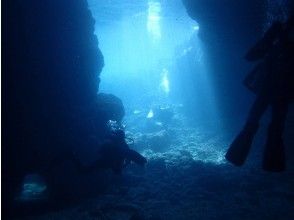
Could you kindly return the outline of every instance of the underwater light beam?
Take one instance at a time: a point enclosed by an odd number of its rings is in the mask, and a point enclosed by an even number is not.
[[[161,39],[161,31],[160,22],[161,18],[160,14],[161,10],[161,5],[159,2],[149,1],[148,4],[148,10],[147,25],[147,29],[153,38],[153,39],[157,40]]]
[[[161,86],[163,90],[165,93],[165,94],[169,94],[170,90],[169,83],[168,74],[168,70],[164,68],[162,72],[162,77]]]

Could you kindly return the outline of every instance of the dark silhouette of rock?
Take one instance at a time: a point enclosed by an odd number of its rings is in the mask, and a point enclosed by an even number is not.
[[[96,109],[102,114],[103,114],[103,118],[107,119],[107,121],[109,120],[116,121],[119,123],[121,123],[123,118],[125,114],[125,110],[122,102],[119,98],[111,94],[101,93],[98,94]]]
[[[256,40],[262,36],[267,16],[267,1],[242,0],[238,1],[230,0],[219,1],[215,0],[202,0],[198,1],[188,0],[182,0],[190,17],[199,23],[199,32],[198,34],[204,45],[202,49],[205,50],[205,65],[208,66],[207,77],[209,79],[214,92],[218,114],[222,118],[230,118],[236,112],[245,113],[249,100],[248,94],[246,90],[241,88],[238,83],[243,79],[245,73],[249,71],[249,66],[242,58],[247,50]],[[185,71],[190,71],[186,65],[196,53],[196,49],[178,61],[179,69]],[[197,84],[197,74],[191,75],[187,77],[191,83]],[[192,85],[188,84],[188,88],[191,88],[191,93],[199,90],[195,89]],[[194,72],[197,72],[198,65],[194,62]],[[195,41],[191,41],[191,46],[196,45]],[[235,107],[232,107],[231,103],[235,103]]]
[[[2,39],[2,126],[2,161],[3,213],[5,217],[9,211],[17,188],[26,174],[33,171],[38,171],[59,154],[77,147],[82,147],[91,134],[98,134],[106,127],[99,123],[93,128],[91,118],[103,117],[91,108],[96,101],[99,83],[99,75],[104,64],[103,57],[98,47],[97,38],[94,34],[94,21],[88,8],[86,0],[61,1],[57,0],[46,0],[10,1],[3,1],[2,28],[3,32]]]

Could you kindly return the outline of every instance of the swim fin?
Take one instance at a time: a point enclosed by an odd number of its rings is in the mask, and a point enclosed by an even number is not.
[[[258,124],[247,124],[244,128],[234,140],[230,146],[225,156],[226,159],[233,164],[237,166],[242,166],[244,163],[248,155],[252,145],[253,139],[258,129]]]

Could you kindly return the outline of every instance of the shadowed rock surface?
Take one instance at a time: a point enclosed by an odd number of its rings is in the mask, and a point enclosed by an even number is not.
[[[2,59],[2,129],[2,172],[3,202],[3,212],[6,212],[19,184],[28,172],[34,172],[39,170],[63,152],[82,146],[86,142],[90,134],[98,134],[104,129],[104,125],[98,123],[94,131],[91,126],[91,118],[97,117],[97,113],[90,108],[91,104],[96,101],[99,82],[99,75],[103,66],[103,57],[98,47],[98,41],[94,33],[94,21],[88,8],[86,0],[62,1],[44,1],[31,0],[27,1],[3,1],[2,40],[2,48],[4,55]]]
[[[126,169],[122,176],[116,176],[106,171],[80,177],[69,163],[54,167],[49,171],[43,171],[55,158],[65,156],[67,151],[76,151],[83,162],[93,159],[96,146],[105,132],[105,121],[111,117],[123,118],[124,112],[120,100],[111,96],[115,101],[99,100],[104,105],[97,107],[97,88],[99,88],[99,75],[103,66],[103,60],[94,31],[94,22],[85,0],[62,1],[48,0],[41,1],[31,0],[28,1],[4,1],[2,46],[5,54],[2,58],[2,107],[2,210],[4,218],[8,211],[19,212],[11,204],[17,190],[25,175],[31,172],[40,172],[56,193],[56,207],[50,203],[40,204],[41,214],[38,205],[30,204],[20,208],[19,219],[45,220],[50,219],[176,219],[277,219],[290,220],[294,219],[293,138],[293,105],[291,108],[285,134],[288,156],[288,169],[285,173],[273,174],[262,172],[260,166],[260,157],[265,125],[261,124],[261,132],[257,136],[253,151],[245,167],[237,169],[224,162],[223,154],[238,126],[237,120],[243,120],[250,99],[248,91],[240,85],[241,80],[250,68],[241,59],[248,48],[263,32],[263,28],[268,12],[266,6],[269,1],[203,0],[198,1],[184,0],[188,13],[200,24],[201,36],[209,52],[208,56],[213,67],[215,87],[221,103],[222,119],[227,120],[227,129],[233,135],[225,136],[214,131],[204,135],[201,130],[186,126],[182,115],[176,115],[167,119],[169,125],[146,122],[146,114],[140,118],[127,118],[127,134],[134,138],[135,147],[150,159],[144,171],[132,165]],[[223,58],[223,51],[228,52],[227,58]],[[78,200],[83,197],[93,197],[91,199]],[[158,145],[167,145],[159,147],[165,152],[158,151]],[[150,132],[144,132],[142,128],[147,127]],[[188,78],[192,83],[196,78]],[[111,108],[108,116],[106,108]],[[186,64],[179,61],[179,66]]]

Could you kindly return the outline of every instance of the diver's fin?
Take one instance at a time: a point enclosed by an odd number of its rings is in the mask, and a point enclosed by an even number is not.
[[[232,143],[229,148],[225,156],[226,159],[233,164],[237,166],[242,166],[244,163],[248,155],[249,151],[250,151],[254,136],[258,128],[258,124],[249,124],[245,126],[245,127],[239,134]]]
[[[284,171],[286,166],[285,157],[285,150],[282,138],[280,137],[275,137],[275,135],[273,135],[269,133],[269,134],[265,147],[265,149],[263,157],[263,161],[262,166],[265,171],[274,172],[280,172]]]

